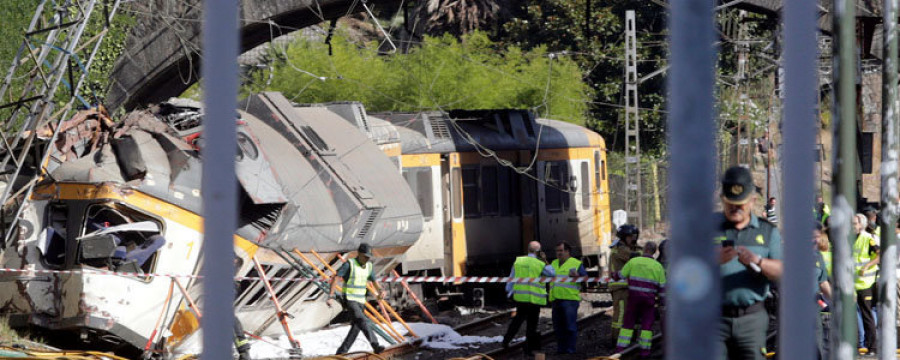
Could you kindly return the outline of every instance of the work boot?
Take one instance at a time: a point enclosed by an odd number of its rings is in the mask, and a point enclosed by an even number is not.
[[[374,344],[372,345],[373,349],[373,352],[377,354],[384,352],[384,347],[378,344]]]

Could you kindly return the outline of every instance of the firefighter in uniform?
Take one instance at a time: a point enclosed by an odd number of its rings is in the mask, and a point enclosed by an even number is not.
[[[526,322],[526,331],[525,354],[531,356],[534,351],[541,349],[540,338],[537,328],[541,307],[547,304],[546,284],[538,282],[508,282],[506,288],[507,294],[512,297],[516,304],[516,315],[512,320],[502,341],[502,347],[507,348],[523,323]],[[542,251],[540,243],[536,241],[529,242],[528,256],[516,257],[510,277],[526,278],[555,277],[554,269],[547,264],[546,257]]]
[[[334,293],[334,284],[338,278],[342,278],[344,283],[342,290],[343,295],[341,300],[344,307],[348,312],[351,320],[351,327],[346,337],[336,353],[343,354],[348,351],[356,339],[360,331],[362,331],[376,354],[383,351],[372,331],[368,326],[364,312],[366,301],[367,285],[370,281],[377,293],[372,295],[384,299],[384,293],[374,278],[373,262],[368,261],[374,256],[370,244],[362,243],[357,250],[358,254],[356,258],[352,258],[341,266],[338,270],[336,276],[332,277],[329,287],[329,298],[327,302],[328,306],[332,305]]]
[[[768,319],[764,304],[771,283],[778,280],[782,273],[782,243],[777,227],[765,220],[757,217],[752,211],[756,200],[756,190],[751,173],[744,167],[732,167],[727,170],[722,179],[722,190],[723,212],[720,227],[714,240],[720,244],[718,258],[720,265],[722,289],[722,316],[719,338],[720,348],[723,352],[721,358],[755,360],[763,360]]]
[[[550,300],[552,304],[552,318],[557,341],[557,354],[572,354],[576,353],[577,329],[577,311],[581,300],[579,283],[569,282],[553,282],[550,287]],[[557,259],[552,261],[551,265],[557,277],[564,277],[587,276],[587,272],[581,261],[571,257],[571,246],[567,243],[563,242],[555,247]]]
[[[865,231],[868,218],[862,214],[856,214],[853,219],[854,229],[858,235],[853,244],[852,254],[855,265],[856,278],[854,286],[856,291],[858,309],[862,318],[864,337],[863,346],[858,351],[863,354],[874,352],[876,348],[876,325],[873,313],[873,302],[875,294],[874,287],[880,258],[878,252],[878,242],[872,235]]]
[[[609,265],[609,273],[613,280],[609,285],[613,303],[613,315],[612,319],[610,337],[615,342],[623,322],[625,306],[628,294],[628,289],[626,281],[618,277],[619,273],[628,261],[632,258],[640,255],[641,248],[637,244],[639,236],[639,230],[636,226],[628,224],[624,224],[617,231],[617,240],[611,246]]]
[[[643,256],[629,260],[621,271],[621,277],[627,280],[628,288],[628,296],[622,328],[618,335],[616,346],[616,353],[621,352],[631,344],[637,318],[641,319],[640,331],[638,343],[641,350],[640,355],[645,358],[651,355],[652,326],[656,316],[656,295],[663,296],[663,292],[666,281],[665,271],[662,265],[653,258],[657,248],[656,242],[647,242],[643,249]]]

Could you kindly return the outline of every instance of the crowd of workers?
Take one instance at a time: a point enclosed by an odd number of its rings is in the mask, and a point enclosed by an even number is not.
[[[723,359],[764,359],[772,350],[777,329],[778,282],[783,272],[781,236],[777,227],[776,200],[769,197],[762,217],[753,213],[759,192],[748,169],[733,166],[725,172],[721,180],[722,212],[719,216],[720,225],[714,238],[720,266],[722,289],[722,310],[719,339]],[[617,229],[615,242],[611,246],[608,268],[612,280],[608,285],[613,304],[610,337],[618,352],[636,342],[642,357],[650,356],[654,322],[660,318],[665,303],[666,267],[666,240],[658,244],[650,240],[638,245],[640,229],[626,223]],[[578,308],[581,300],[582,283],[574,282],[511,282],[506,285],[506,294],[516,304],[516,312],[502,340],[502,347],[508,347],[524,322],[526,326],[525,354],[530,355],[541,348],[537,327],[541,308],[550,304],[558,354],[572,354],[576,352]],[[856,238],[852,247],[859,328],[859,352],[863,354],[875,352],[877,339],[875,302],[876,280],[878,275],[880,229],[877,222],[878,210],[870,207],[852,218]],[[377,353],[383,350],[365,322],[363,311],[369,283],[376,297],[384,298],[384,293],[375,281],[371,258],[373,249],[367,244],[361,244],[356,258],[351,259],[339,269],[331,284],[328,305],[332,306],[336,279],[344,280],[339,299],[351,318],[351,328],[337,354],[345,353],[361,331]],[[588,276],[585,267],[572,253],[572,246],[564,241],[555,245],[556,258],[550,263],[536,240],[528,244],[527,254],[516,258],[509,277],[518,278],[561,277]],[[831,297],[832,255],[827,229],[830,219],[830,208],[818,197],[814,211],[816,216],[811,249],[815,254],[817,303],[826,320]],[[819,358],[824,358],[828,350],[828,321],[818,321],[817,326],[817,349]]]

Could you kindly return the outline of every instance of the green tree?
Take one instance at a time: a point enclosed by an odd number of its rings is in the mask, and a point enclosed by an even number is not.
[[[494,35],[493,39],[502,44],[511,44],[527,50],[538,46],[569,56],[580,66],[584,80],[593,89],[594,97],[589,100],[590,115],[586,125],[605,136],[608,144],[615,150],[624,149],[624,111],[619,104],[623,104],[624,54],[624,19],[626,10],[635,10],[638,41],[638,75],[644,76],[666,66],[667,47],[666,42],[665,9],[649,1],[641,2],[622,0],[519,0],[510,2],[510,17]],[[661,152],[665,143],[664,88],[665,76],[657,76],[639,84],[639,98],[642,148],[646,152]]]
[[[361,46],[337,35],[332,41],[333,55],[329,57],[327,46],[319,42],[297,41],[285,52],[286,57],[276,64],[269,90],[281,91],[297,102],[361,101],[370,111],[409,111],[442,109],[535,108],[543,116],[583,124],[588,110],[587,103],[593,95],[591,90],[582,80],[582,74],[576,63],[569,58],[553,56],[543,47],[534,47],[527,51],[514,46],[501,47],[491,41],[485,33],[473,32],[458,39],[450,35],[438,37],[425,37],[420,46],[411,48],[407,54],[380,55],[375,41]]]

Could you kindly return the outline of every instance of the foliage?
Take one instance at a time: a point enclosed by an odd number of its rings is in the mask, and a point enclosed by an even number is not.
[[[587,125],[607,138],[607,143],[615,150],[624,150],[624,109],[622,109],[624,83],[624,19],[626,10],[635,10],[638,33],[638,76],[645,76],[665,66],[666,48],[665,9],[649,1],[639,2],[620,0],[522,0],[511,3],[510,18],[493,37],[502,44],[512,44],[523,48],[544,47],[554,52],[565,53],[579,64],[584,79],[594,91],[595,96],[589,104],[591,114]],[[661,153],[665,143],[664,102],[664,76],[656,76],[640,84],[638,88],[641,125],[641,137],[642,151],[650,153]]]
[[[297,41],[285,53],[287,57],[275,65],[271,84],[267,89],[283,92],[295,102],[361,101],[370,111],[411,111],[444,108],[452,109],[535,108],[544,116],[583,124],[587,108],[586,102],[592,95],[592,90],[581,81],[581,71],[571,59],[550,56],[545,47],[535,47],[527,51],[514,46],[501,47],[489,40],[485,33],[475,32],[464,36],[459,40],[449,35],[425,38],[420,46],[410,49],[407,54],[381,55],[374,42],[361,46],[339,35],[332,39],[333,55],[329,56],[327,46],[319,42]]]
[[[80,92],[85,100],[92,104],[99,102],[106,90],[108,75],[123,48],[128,30],[133,22],[131,18],[120,11],[116,15],[91,65],[88,75]],[[26,31],[40,0],[0,1],[0,15],[5,23],[0,29],[0,69],[5,75],[23,40]],[[75,79],[81,73],[78,69],[82,66],[87,66],[87,60],[94,47],[95,41],[106,26],[104,16],[109,9],[102,8],[112,2],[101,2],[96,7],[82,35],[76,56],[71,57]],[[12,102],[21,95],[29,71],[33,64],[26,61],[15,76],[18,81],[14,81],[5,98],[0,103]],[[56,102],[60,104],[69,102],[70,94],[67,75],[66,80],[57,91]],[[43,13],[45,20],[53,17],[55,11],[63,9],[76,13],[79,11],[74,4],[66,8],[46,6]],[[32,36],[31,41],[32,46],[40,46],[45,40],[46,32]],[[59,50],[53,49],[50,55],[51,60]],[[9,112],[0,113],[4,119]],[[50,72],[45,64],[43,72]]]

